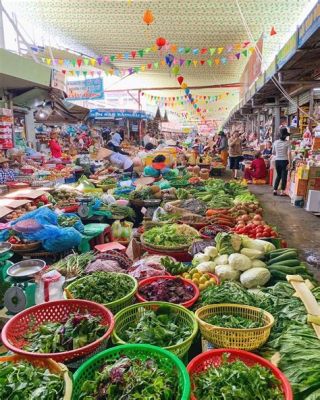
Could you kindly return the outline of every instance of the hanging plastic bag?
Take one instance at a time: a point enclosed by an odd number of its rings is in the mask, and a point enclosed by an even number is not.
[[[152,221],[155,222],[159,222],[162,220],[159,218],[162,214],[163,215],[167,214],[165,210],[161,207],[158,207],[154,212],[152,217]]]

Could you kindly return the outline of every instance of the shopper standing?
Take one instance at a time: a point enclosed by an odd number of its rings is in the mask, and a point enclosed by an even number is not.
[[[289,135],[288,129],[284,127],[280,129],[280,135],[279,139],[274,142],[273,147],[272,153],[275,157],[275,165],[277,176],[274,185],[274,189],[273,194],[276,195],[278,194],[277,191],[281,180],[281,189],[280,196],[285,196],[285,191],[287,183],[288,170],[290,169],[291,159],[291,143],[288,139]]]
[[[58,135],[56,131],[52,132],[50,136],[51,138],[49,142],[49,146],[52,157],[56,159],[60,159],[62,156],[62,150],[60,145],[58,141]]]
[[[229,158],[230,168],[233,172],[233,178],[236,179],[238,178],[238,171],[240,168],[240,163],[242,159],[241,137],[240,136],[239,131],[234,131],[229,140]]]
[[[217,149],[220,154],[220,157],[224,166],[226,167],[227,166],[228,156],[228,139],[224,131],[220,131],[218,135],[219,135],[220,138],[218,146],[218,149]]]

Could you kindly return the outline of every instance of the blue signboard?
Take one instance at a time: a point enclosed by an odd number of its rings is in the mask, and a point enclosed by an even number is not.
[[[96,78],[94,79],[87,79],[79,81],[68,81],[67,86],[68,99],[73,100],[79,100],[100,99],[104,99],[104,95],[103,78]]]
[[[297,32],[295,32],[282,48],[276,57],[277,64],[277,68],[279,69],[286,64],[295,53],[297,48]]]
[[[105,119],[116,119],[120,118],[137,119],[145,119],[150,120],[153,118],[152,114],[148,113],[144,111],[122,110],[113,110],[95,109],[91,109],[89,114],[89,118],[93,118],[98,120]]]
[[[320,5],[319,0],[316,5],[304,21],[299,28],[298,39],[298,47],[300,48],[316,31],[320,26]]]

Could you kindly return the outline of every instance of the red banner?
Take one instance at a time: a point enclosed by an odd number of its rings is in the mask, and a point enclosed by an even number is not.
[[[262,55],[263,43],[263,36],[261,36],[256,45],[256,49],[255,50],[250,57],[241,76],[240,81],[241,85],[240,92],[240,98],[243,98],[245,94],[252,84],[260,74],[262,65],[260,57],[257,53],[257,48]]]

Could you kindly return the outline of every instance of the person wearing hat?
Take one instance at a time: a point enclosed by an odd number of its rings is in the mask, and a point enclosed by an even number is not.
[[[102,148],[98,151],[96,159],[101,160],[105,159],[109,161],[112,166],[116,168],[125,172],[133,172],[133,160],[128,156],[120,153],[114,152],[111,150],[106,148]]]
[[[9,163],[7,158],[1,156],[0,159],[0,184],[6,184],[7,182],[11,182],[15,181],[15,175],[13,170],[9,168]]]
[[[217,149],[220,154],[220,157],[224,166],[226,167],[227,166],[228,158],[228,139],[224,131],[220,131],[218,134],[220,139],[218,145],[218,149]]]

